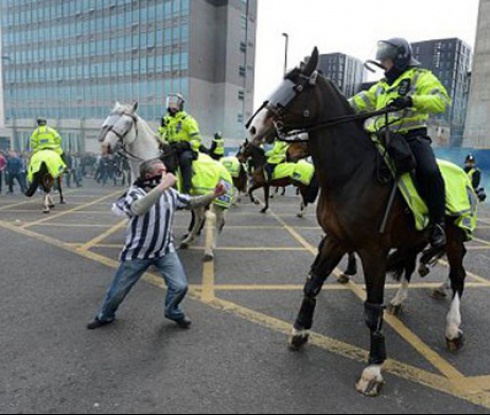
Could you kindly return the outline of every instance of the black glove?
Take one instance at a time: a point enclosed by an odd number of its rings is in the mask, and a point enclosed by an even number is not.
[[[400,96],[395,99],[389,103],[389,107],[395,108],[400,110],[403,109],[413,107],[413,101],[411,97],[409,96]]]

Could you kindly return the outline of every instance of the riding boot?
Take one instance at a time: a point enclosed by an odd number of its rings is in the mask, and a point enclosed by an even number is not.
[[[446,245],[447,240],[444,221],[441,222],[437,223],[436,223],[433,228],[432,233],[430,240],[431,246],[434,248],[440,248]]]

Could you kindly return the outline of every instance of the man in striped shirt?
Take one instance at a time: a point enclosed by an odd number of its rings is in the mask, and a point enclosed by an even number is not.
[[[115,313],[128,293],[150,266],[155,266],[161,274],[168,287],[165,303],[165,317],[175,322],[182,328],[190,328],[191,322],[185,315],[180,306],[188,290],[186,275],[176,251],[173,238],[172,227],[175,211],[181,209],[192,209],[209,204],[216,198],[222,196],[226,191],[223,185],[218,185],[214,193],[205,196],[192,198],[178,193],[173,187],[176,181],[175,176],[169,173],[161,160],[155,159],[143,163],[140,168],[140,177],[124,196],[119,199],[114,206],[114,213],[128,217],[130,221],[125,246],[120,256],[120,266],[107,292],[103,303],[95,319],[86,326],[91,330],[113,323],[115,319]]]

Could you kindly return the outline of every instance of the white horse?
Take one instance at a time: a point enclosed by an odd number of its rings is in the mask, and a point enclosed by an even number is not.
[[[109,154],[119,149],[128,159],[131,167],[132,183],[138,178],[140,164],[147,160],[161,158],[162,154],[160,140],[145,120],[137,115],[138,102],[131,105],[123,105],[117,102],[115,106],[103,124],[99,139],[102,146],[102,154]],[[214,260],[214,252],[216,248],[218,235],[224,229],[226,209],[214,203],[209,207],[198,208],[194,212],[196,219],[190,232],[181,243],[180,249],[187,249],[197,237],[206,219],[206,212],[210,207],[207,218],[212,234],[212,239],[210,243],[206,243],[206,248],[203,260],[207,262]],[[221,166],[220,162],[215,164]],[[216,180],[216,185],[220,182]]]

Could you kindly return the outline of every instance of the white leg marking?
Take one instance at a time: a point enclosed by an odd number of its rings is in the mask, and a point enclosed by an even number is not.
[[[462,321],[460,308],[461,302],[459,294],[456,294],[453,300],[448,314],[446,320],[447,324],[446,329],[446,337],[450,340],[458,338],[461,336],[461,332],[460,328]]]

